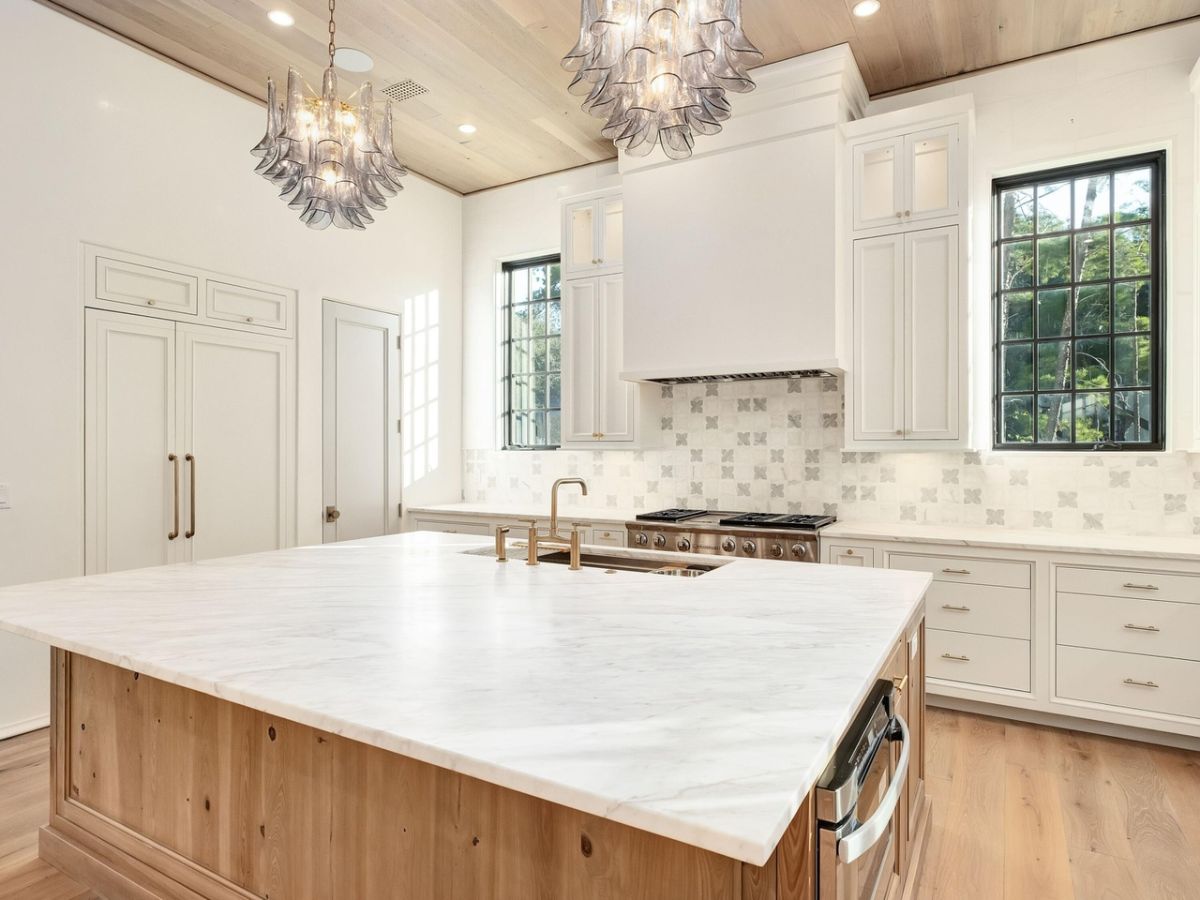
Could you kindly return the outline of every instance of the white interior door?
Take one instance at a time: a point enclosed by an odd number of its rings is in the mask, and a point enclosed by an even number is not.
[[[365,538],[399,531],[401,492],[399,468],[399,319],[396,315],[325,300],[323,315],[323,436],[324,502],[327,509],[323,537],[326,542]]]
[[[185,453],[184,537],[193,561],[284,548],[294,543],[294,403],[291,374],[291,342],[286,339],[235,332],[218,328],[179,324],[179,403]]]
[[[186,559],[179,521],[182,512],[175,485],[184,452],[176,441],[176,327],[173,322],[111,312],[87,310],[85,360],[85,564],[87,575],[165,564]]]
[[[854,436],[856,440],[895,440],[904,438],[904,326],[904,235],[888,236],[854,241],[853,312],[854,370],[852,374]]]
[[[949,226],[909,234],[906,239],[906,325],[907,341],[906,364],[906,437],[913,440],[953,440],[959,438],[959,319],[958,226]]]

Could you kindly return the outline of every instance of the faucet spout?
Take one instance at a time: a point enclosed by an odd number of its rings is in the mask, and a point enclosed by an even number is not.
[[[584,479],[577,477],[558,479],[553,483],[551,493],[551,506],[549,528],[549,534],[553,537],[559,537],[558,522],[558,494],[560,486],[567,484],[579,485],[582,496],[587,496],[588,488]]]

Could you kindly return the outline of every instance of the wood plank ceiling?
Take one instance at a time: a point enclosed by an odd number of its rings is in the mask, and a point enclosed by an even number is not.
[[[558,64],[577,36],[579,5],[575,0],[339,0],[337,43],[367,51],[377,62],[369,76],[377,89],[410,78],[429,88],[428,94],[395,105],[398,153],[416,172],[465,193],[613,157],[613,146],[599,137],[601,122],[579,111],[577,100],[565,91],[571,77]],[[1200,15],[1200,0],[883,0],[881,12],[863,20],[850,13],[856,0],[744,0],[745,29],[771,62],[845,42],[850,44],[872,95]],[[264,99],[267,73],[283,82],[289,62],[317,85],[326,54],[327,0],[45,0],[252,97]],[[295,16],[295,27],[281,28],[268,21],[266,13],[281,8]],[[468,138],[457,131],[461,123],[475,124],[477,132]],[[344,74],[344,94],[361,77]],[[261,135],[247,135],[248,147]]]

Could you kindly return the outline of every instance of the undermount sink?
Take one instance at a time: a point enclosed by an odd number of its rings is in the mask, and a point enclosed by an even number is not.
[[[724,562],[705,563],[682,561],[676,558],[655,554],[639,554],[603,553],[585,550],[580,555],[580,567],[600,569],[613,573],[620,572],[636,572],[681,577],[698,577],[719,568]],[[552,550],[539,553],[539,562],[555,565],[570,565],[570,553],[566,550]],[[523,564],[527,545],[523,543],[514,543],[510,548],[510,562]],[[471,555],[496,556],[492,548],[472,548],[461,552]]]

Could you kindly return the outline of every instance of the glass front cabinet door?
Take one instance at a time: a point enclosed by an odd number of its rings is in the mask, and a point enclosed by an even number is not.
[[[855,231],[888,228],[894,230],[915,222],[957,215],[959,208],[957,168],[959,164],[958,126],[953,124],[933,129],[861,143],[853,148],[853,215]]]
[[[623,266],[623,201],[620,195],[610,194],[599,198],[565,202],[563,208],[563,278],[570,278],[619,273]]]
[[[957,214],[959,203],[957,192],[958,179],[955,170],[958,158],[957,147],[957,125],[949,126],[910,134],[905,137],[905,160],[908,171],[906,180],[910,186],[905,212],[906,221],[929,220]]]

